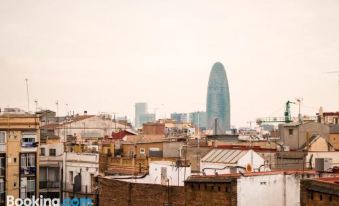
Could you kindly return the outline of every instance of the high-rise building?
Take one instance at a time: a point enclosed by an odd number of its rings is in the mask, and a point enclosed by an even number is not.
[[[171,119],[176,121],[178,123],[184,123],[188,122],[188,114],[186,113],[172,113],[171,115]]]
[[[141,115],[146,114],[147,114],[147,103],[143,102],[139,102],[141,103],[135,103],[135,127],[138,128],[142,126],[142,123],[140,121]]]
[[[39,121],[39,117],[35,115],[11,112],[0,114],[0,205],[5,205],[6,196],[12,196],[15,198],[32,198],[32,196],[38,196],[39,192],[39,164],[38,153],[40,137]]]
[[[208,129],[214,129],[214,134],[218,134],[225,133],[225,131],[230,129],[230,99],[228,82],[225,69],[223,65],[219,62],[216,62],[213,66],[209,77],[207,97],[207,103],[206,107],[207,115],[207,123]]]
[[[139,122],[141,127],[142,127],[144,123],[155,122],[155,118],[156,118],[155,114],[149,113],[145,113],[147,114],[141,114],[139,118]]]
[[[198,127],[203,130],[205,130],[207,126],[207,116],[206,112],[202,111],[196,111],[198,112],[193,112],[189,114],[189,118],[191,123],[196,127]]]

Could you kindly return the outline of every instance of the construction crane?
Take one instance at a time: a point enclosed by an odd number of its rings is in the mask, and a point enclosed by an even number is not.
[[[290,109],[291,108],[291,104],[296,104],[296,102],[288,101],[285,104],[285,109],[284,116],[282,117],[266,117],[257,119],[257,124],[260,125],[263,123],[289,123],[293,121]],[[301,122],[300,106],[301,98],[299,98],[295,101],[298,101],[299,105],[299,121]],[[316,119],[316,117],[307,117],[306,121],[315,121]]]
[[[289,123],[292,122],[292,118],[290,108],[290,104],[295,104],[295,102],[289,101],[287,101],[285,105],[285,109],[284,116],[285,123]]]

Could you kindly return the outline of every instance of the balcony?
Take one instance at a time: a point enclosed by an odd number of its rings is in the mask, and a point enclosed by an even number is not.
[[[40,181],[40,189],[47,189],[60,188],[60,184],[61,185],[59,181]]]
[[[36,167],[32,167],[32,166],[30,167],[21,167],[20,170],[20,174],[25,175],[35,175],[36,173]]]
[[[90,186],[86,185],[79,185],[77,186],[73,184],[68,183],[64,183],[63,188],[64,186],[63,190],[66,192],[81,194],[92,194],[94,193],[94,189]]]
[[[40,142],[21,142],[21,146],[27,148],[37,147],[39,143]]]
[[[37,148],[39,144],[39,142],[23,142],[25,141],[21,142],[21,151],[24,152],[37,152]]]

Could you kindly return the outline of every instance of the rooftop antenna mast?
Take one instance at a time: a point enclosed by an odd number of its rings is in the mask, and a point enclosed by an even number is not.
[[[56,105],[56,115],[58,118],[58,109],[59,103],[57,99],[55,103]]]
[[[37,112],[38,108],[38,100],[36,99],[34,100],[35,104],[35,112]]]
[[[29,93],[28,82],[28,78],[25,78],[26,86],[27,101],[27,112],[29,113],[30,108],[29,103]]]

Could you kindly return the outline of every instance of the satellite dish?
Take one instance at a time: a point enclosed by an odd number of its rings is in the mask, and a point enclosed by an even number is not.
[[[253,168],[252,168],[251,164],[247,164],[246,168],[246,172],[252,172]]]

